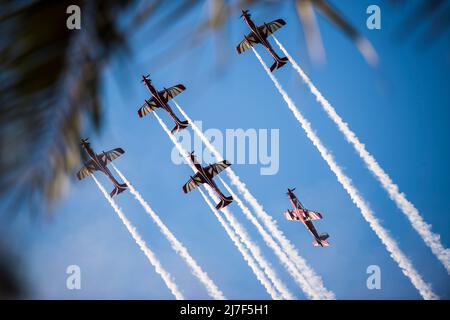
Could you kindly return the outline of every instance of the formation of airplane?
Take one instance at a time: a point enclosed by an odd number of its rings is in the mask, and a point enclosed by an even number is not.
[[[251,30],[251,31],[237,47],[237,51],[239,54],[252,47],[256,44],[262,44],[275,60],[274,64],[270,68],[271,71],[277,70],[289,61],[286,57],[280,58],[267,40],[268,36],[286,24],[284,20],[280,19],[275,20],[269,23],[265,23],[259,27],[251,20],[251,16],[248,10],[242,10],[242,16]],[[148,74],[147,76],[142,76],[142,80],[152,95],[150,99],[145,101],[144,105],[138,110],[139,117],[143,117],[149,113],[154,111],[158,108],[162,108],[171,116],[175,123],[175,127],[170,131],[173,133],[177,132],[189,126],[189,121],[181,121],[174,113],[168,102],[186,89],[184,85],[179,84],[169,88],[159,91],[153,86]],[[182,188],[184,194],[203,184],[208,184],[218,196],[220,200],[216,207],[219,210],[227,206],[233,202],[232,196],[225,196],[214,182],[213,178],[232,164],[226,160],[203,167],[197,160],[193,152],[191,152],[189,158],[197,171]],[[85,165],[77,174],[79,181],[95,171],[100,171],[104,173],[114,185],[114,188],[109,195],[112,197],[126,190],[127,186],[125,183],[121,184],[116,180],[107,167],[109,163],[124,153],[123,148],[118,148],[97,154],[93,151],[87,139],[81,139],[81,144],[91,159],[85,163]],[[313,220],[322,219],[321,214],[317,212],[306,209],[297,198],[293,192],[295,189],[288,189],[288,196],[293,206],[293,210],[286,210],[285,215],[286,219],[299,221],[303,222],[307,229],[314,237],[313,246],[327,246],[330,244],[325,240],[330,236],[326,233],[318,233],[312,222]]]
[[[248,10],[242,10],[242,16],[247,24],[251,30],[251,31],[248,35],[244,36],[244,40],[239,43],[236,49],[239,54],[252,47],[256,44],[262,44],[267,50],[274,59],[275,60],[274,64],[270,67],[271,72],[280,68],[288,62],[288,58],[286,57],[280,58],[277,54],[272,47],[267,38],[277,30],[286,24],[285,20],[279,19],[275,20],[269,23],[265,23],[260,26],[256,26],[256,24],[252,21],[251,16]]]
[[[169,107],[168,101],[172,99],[186,89],[184,85],[180,84],[174,86],[167,89],[165,88],[159,92],[152,84],[148,74],[147,76],[142,76],[142,80],[152,95],[151,99],[145,101],[144,105],[138,110],[139,117],[143,117],[149,113],[156,110],[158,108],[162,108],[171,116],[175,123],[175,127],[170,131],[173,133],[181,130],[185,128],[189,125],[188,121],[181,121],[175,114],[170,106]]]
[[[218,204],[216,205],[216,209],[220,210],[233,202],[233,198],[231,196],[227,197],[223,194],[217,186],[212,178],[231,165],[226,159],[222,161],[214,164],[211,164],[206,167],[202,167],[198,162],[193,152],[191,152],[189,157],[197,172],[194,176],[191,176],[188,182],[182,188],[184,193],[186,193],[205,183],[209,185],[215,192],[219,196],[220,200]]]
[[[288,210],[284,213],[287,220],[299,221],[303,222],[305,226],[308,230],[313,236],[315,240],[313,242],[313,246],[329,246],[329,244],[326,240],[330,236],[326,233],[318,233],[314,226],[312,222],[313,220],[322,219],[321,213],[306,209],[298,199],[294,193],[295,188],[291,189],[288,188],[287,194],[291,203],[293,207],[293,210]]]
[[[104,173],[110,180],[114,184],[114,188],[109,195],[112,197],[126,190],[127,186],[125,183],[121,184],[116,180],[107,167],[107,165],[115,159],[122,155],[125,151],[121,148],[116,148],[111,150],[107,152],[103,151],[101,154],[96,154],[90,146],[88,139],[81,139],[81,144],[91,159],[85,163],[84,167],[78,171],[77,176],[78,179],[81,180],[95,171],[100,171]]]

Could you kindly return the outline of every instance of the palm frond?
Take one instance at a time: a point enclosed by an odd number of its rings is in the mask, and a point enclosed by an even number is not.
[[[16,39],[13,43],[0,45],[0,67],[3,71],[0,86],[0,186],[0,193],[10,192],[14,195],[24,197],[21,191],[26,190],[44,195],[51,202],[61,194],[67,179],[67,173],[71,172],[80,159],[79,147],[76,142],[80,136],[82,126],[85,120],[97,130],[101,124],[101,107],[98,99],[99,79],[103,67],[112,52],[124,43],[123,37],[116,27],[117,13],[127,6],[129,1],[117,0],[106,3],[102,1],[88,1],[78,3],[82,11],[82,30],[69,30],[66,26],[66,9],[74,1],[31,1],[15,6],[2,5],[0,17],[0,29],[7,34],[9,39]]]

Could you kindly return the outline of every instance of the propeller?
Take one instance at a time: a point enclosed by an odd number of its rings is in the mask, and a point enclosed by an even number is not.
[[[142,78],[144,78],[140,81],[142,82],[146,81],[143,79],[146,79],[150,81],[149,77],[151,76],[148,74],[145,76],[143,74]]]
[[[242,13],[240,17],[242,18],[242,17],[246,15],[250,15],[248,10],[242,10]]]

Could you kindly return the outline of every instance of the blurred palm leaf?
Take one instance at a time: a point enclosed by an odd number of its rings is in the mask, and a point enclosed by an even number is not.
[[[399,40],[404,40],[412,35],[423,26],[424,30],[419,38],[419,43],[425,46],[430,44],[436,41],[445,34],[445,33],[450,27],[450,0],[421,0],[407,3],[411,6],[410,11],[399,27],[396,35]],[[402,9],[408,10],[406,3],[403,3]]]
[[[95,128],[99,128],[101,121],[101,108],[98,96],[99,80],[102,68],[112,52],[123,43],[123,37],[118,31],[116,25],[117,12],[121,12],[131,1],[115,0],[107,3],[103,1],[89,1],[74,3],[81,7],[82,30],[69,30],[66,26],[66,8],[75,1],[37,1],[15,2],[1,1],[0,6],[0,29],[2,33],[2,42],[0,46],[0,66],[2,70],[0,88],[0,193],[17,190],[20,197],[43,193],[49,201],[54,200],[61,192],[68,173],[80,162],[78,142],[85,117]]]
[[[327,0],[296,0],[296,6],[299,17],[302,23],[310,56],[314,60],[319,61],[323,61],[325,56],[323,46],[318,28],[316,22],[314,10],[315,9],[324,17],[332,23],[353,41],[367,62],[372,65],[376,65],[378,62],[378,57],[376,51],[368,40],[360,34],[336,8]]]
[[[18,265],[17,257],[13,256],[6,249],[5,251],[4,243],[0,242],[0,300],[9,299],[14,299],[23,298],[26,293],[20,281],[17,272],[17,263]]]

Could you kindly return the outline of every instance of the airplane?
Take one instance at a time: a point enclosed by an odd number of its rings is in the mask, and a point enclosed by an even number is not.
[[[233,202],[232,196],[227,197],[221,192],[212,178],[231,165],[227,160],[212,164],[206,167],[202,167],[198,162],[193,152],[191,152],[189,157],[191,161],[197,170],[197,173],[193,176],[191,176],[189,181],[182,187],[184,194],[194,189],[200,185],[204,183],[208,184],[216,193],[220,197],[220,202],[216,205],[216,209],[220,210]]]
[[[295,210],[288,210],[284,213],[287,220],[295,220],[303,222],[307,229],[308,229],[315,239],[313,242],[313,246],[329,246],[329,244],[326,240],[330,236],[326,233],[318,233],[313,224],[311,220],[323,219],[320,213],[306,209],[302,204],[297,198],[293,192],[296,188],[290,189],[288,187],[288,192],[287,194]]]
[[[275,60],[274,64],[270,67],[271,72],[280,68],[284,65],[289,61],[287,57],[280,58],[270,44],[267,39],[269,35],[270,35],[287,23],[282,19],[278,19],[273,21],[269,23],[265,23],[257,28],[256,24],[251,20],[251,16],[248,10],[242,10],[242,16],[252,31],[248,35],[244,36],[244,40],[240,42],[236,49],[239,54],[252,47],[256,44],[262,44],[267,50],[274,59]]]
[[[78,171],[77,176],[78,180],[81,180],[87,176],[98,170],[102,172],[110,179],[113,184],[115,188],[111,191],[110,196],[113,197],[118,194],[126,190],[128,186],[125,183],[121,184],[116,180],[107,167],[108,163],[112,162],[113,160],[117,158],[125,152],[122,148],[116,148],[111,150],[107,152],[103,151],[102,153],[98,154],[95,153],[90,146],[88,139],[81,139],[81,144],[88,154],[91,159],[85,163],[84,167]]]
[[[172,133],[176,132],[185,128],[189,125],[189,121],[181,121],[175,114],[172,109],[168,104],[168,101],[176,96],[182,92],[186,89],[184,85],[180,84],[174,86],[167,89],[165,88],[161,91],[157,91],[155,87],[152,84],[149,75],[145,76],[143,74],[142,80],[151,93],[153,98],[145,101],[144,105],[138,110],[139,117],[143,117],[152,111],[154,111],[158,108],[163,108],[172,118],[175,122],[175,127],[171,131]]]

